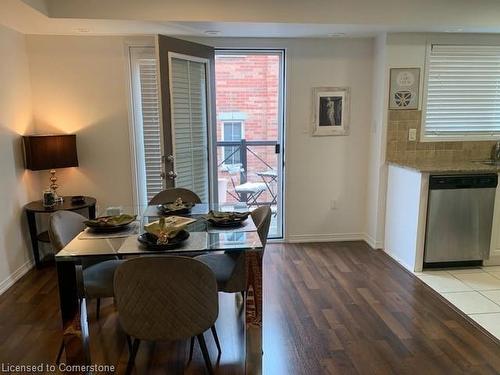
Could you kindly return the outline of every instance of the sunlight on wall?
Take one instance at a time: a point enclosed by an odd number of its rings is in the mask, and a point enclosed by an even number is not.
[[[36,123],[37,133],[42,134],[73,134],[77,133],[80,129],[84,128],[83,122],[76,113],[70,113],[63,110],[59,110],[55,109],[52,113],[48,112],[44,113],[44,118],[37,118]]]

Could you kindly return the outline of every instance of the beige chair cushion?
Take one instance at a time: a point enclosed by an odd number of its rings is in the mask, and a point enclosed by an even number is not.
[[[244,254],[239,253],[235,254],[227,253],[222,254],[206,254],[195,257],[196,259],[204,263],[214,272],[217,282],[218,290],[230,293],[237,292],[245,290],[246,285],[245,274],[245,259]]]
[[[77,213],[70,211],[58,211],[50,215],[48,232],[51,243],[55,251],[59,251],[63,248],[85,228],[84,222],[88,219]]]
[[[113,287],[114,275],[116,268],[124,261],[120,260],[105,260],[107,261],[100,262],[88,267],[83,270],[83,276],[85,292],[86,297],[91,298],[98,298],[113,297],[114,295]]]
[[[115,257],[106,257],[94,258],[82,258],[83,278],[86,297],[90,298],[113,297],[113,280],[115,269],[121,262]],[[49,223],[49,237],[54,250],[59,251],[63,248],[81,232],[86,228],[84,222],[88,219],[77,213],[70,211],[57,211],[50,216]]]
[[[183,339],[199,335],[214,325],[218,315],[218,307],[217,284],[213,272],[204,264],[192,258],[172,256],[154,256],[129,259],[117,268],[114,281],[115,299],[118,309],[120,322],[125,332],[135,338],[154,341]]]
[[[230,293],[244,291],[246,287],[246,278],[245,253],[235,253],[213,254],[208,253],[195,258],[206,264],[215,273],[219,291]],[[269,206],[263,206],[252,211],[251,215],[256,227],[263,246],[265,247],[271,219],[272,212]]]

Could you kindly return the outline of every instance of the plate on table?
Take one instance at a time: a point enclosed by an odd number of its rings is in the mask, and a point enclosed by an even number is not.
[[[211,223],[213,226],[218,227],[233,228],[241,226],[248,217],[250,213],[248,212],[226,212],[210,211],[205,217],[207,221]]]
[[[195,204],[191,202],[183,202],[180,198],[173,202],[169,202],[161,204],[157,206],[159,213],[163,215],[174,215],[189,214],[192,208]]]
[[[84,223],[90,230],[94,232],[105,233],[114,232],[122,230],[129,226],[129,225],[137,219],[137,215],[120,214],[122,215],[108,216],[104,216],[98,217],[94,219],[84,221]]]
[[[188,239],[190,235],[188,231],[182,230],[174,237],[169,239],[168,243],[164,244],[157,244],[158,237],[155,235],[147,232],[142,234],[138,236],[138,241],[145,246],[148,250],[157,251],[161,251],[174,249],[182,245],[183,242]]]

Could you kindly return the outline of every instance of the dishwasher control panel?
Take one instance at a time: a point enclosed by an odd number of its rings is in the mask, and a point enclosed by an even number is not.
[[[458,189],[481,188],[486,188],[497,187],[498,181],[498,174],[479,174],[477,175],[434,175],[430,176],[429,187],[431,189]]]

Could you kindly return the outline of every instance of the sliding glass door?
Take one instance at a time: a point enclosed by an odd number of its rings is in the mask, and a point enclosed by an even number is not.
[[[215,131],[216,137],[216,163],[218,192],[217,199],[219,203],[228,206],[248,205],[250,209],[263,205],[270,205],[273,213],[269,236],[276,238],[282,237],[283,217],[282,185],[283,179],[283,92],[284,52],[280,50],[216,50],[215,59],[216,115]]]

